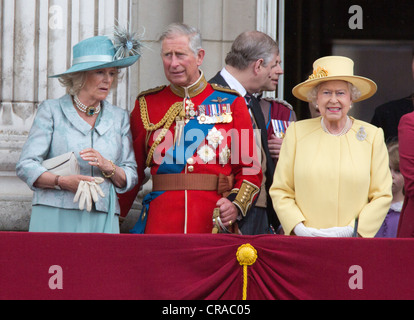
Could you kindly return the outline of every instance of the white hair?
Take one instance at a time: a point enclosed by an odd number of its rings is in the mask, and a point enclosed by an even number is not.
[[[165,39],[183,35],[189,37],[189,47],[196,57],[202,48],[202,38],[201,34],[199,30],[193,27],[186,24],[180,23],[173,23],[168,26],[166,31],[161,35],[160,39],[161,43]]]
[[[320,87],[323,84],[321,83],[317,85],[310,90],[307,96],[308,101],[312,102],[313,104],[317,104],[316,101],[317,101],[317,97]],[[361,97],[361,93],[359,89],[351,83],[346,81],[349,87],[349,90],[351,94],[351,100],[354,101],[358,100]]]

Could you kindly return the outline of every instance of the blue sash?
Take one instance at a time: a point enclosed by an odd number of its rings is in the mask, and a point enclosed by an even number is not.
[[[174,174],[181,173],[185,168],[188,159],[194,156],[197,149],[205,139],[209,132],[216,124],[201,124],[195,119],[189,121],[187,125],[185,125],[183,134],[179,146],[173,146],[167,151],[162,163],[158,169],[157,174]],[[143,208],[136,224],[130,232],[136,234],[144,234],[151,201],[162,195],[165,191],[150,192],[143,200]],[[232,104],[237,97],[233,94],[218,91],[214,91],[201,105],[206,105],[216,103],[212,100],[216,100],[220,97],[222,99],[226,99],[226,103]]]
[[[130,230],[130,233],[137,234],[144,234],[149,210],[149,205],[151,201],[159,196],[165,192],[150,192],[143,200],[143,204],[142,202],[143,207],[141,213],[137,222],[132,230]]]

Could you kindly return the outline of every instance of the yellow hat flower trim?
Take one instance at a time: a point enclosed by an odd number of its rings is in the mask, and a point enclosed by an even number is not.
[[[328,71],[325,69],[319,66],[316,70],[314,70],[313,74],[309,76],[309,80],[312,80],[327,77],[328,75]]]

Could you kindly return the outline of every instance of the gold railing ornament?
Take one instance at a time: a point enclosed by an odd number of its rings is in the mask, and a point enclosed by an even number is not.
[[[247,296],[248,276],[248,266],[252,266],[256,261],[258,257],[257,252],[257,251],[253,246],[249,244],[245,244],[245,245],[240,246],[238,250],[236,255],[238,261],[241,266],[243,266],[243,301],[247,300]]]

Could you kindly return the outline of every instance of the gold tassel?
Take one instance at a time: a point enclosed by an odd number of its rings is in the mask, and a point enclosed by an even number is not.
[[[253,246],[249,244],[245,244],[240,247],[239,248],[236,255],[237,255],[237,259],[241,266],[243,266],[243,301],[247,301],[247,297],[248,275],[248,266],[252,266],[256,261],[258,256],[256,250]]]

